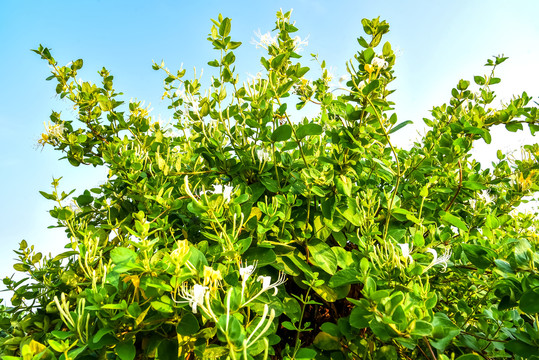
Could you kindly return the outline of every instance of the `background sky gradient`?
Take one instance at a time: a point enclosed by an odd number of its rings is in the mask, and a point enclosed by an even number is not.
[[[488,58],[502,53],[510,58],[498,69],[497,76],[503,79],[494,89],[502,101],[524,90],[536,100],[539,93],[539,1],[472,1],[468,0],[436,1],[232,1],[39,1],[1,0],[0,5],[0,83],[0,174],[0,277],[11,276],[15,255],[12,251],[23,238],[42,252],[57,254],[67,242],[62,230],[46,228],[56,223],[46,212],[54,205],[39,194],[39,190],[50,191],[52,178],[63,176],[60,186],[66,192],[76,187],[76,194],[106,181],[106,170],[87,167],[73,168],[50,148],[41,149],[36,143],[52,110],[61,111],[66,120],[75,116],[70,104],[55,97],[55,83],[44,80],[51,73],[45,62],[29,50],[41,44],[52,49],[53,56],[62,65],[79,58],[84,58],[84,68],[78,73],[84,80],[99,81],[98,70],[105,66],[114,76],[116,90],[124,93],[123,100],[134,98],[151,102],[154,116],[167,120],[171,115],[161,98],[163,73],[151,70],[152,61],[164,61],[170,70],[178,69],[182,65],[191,75],[193,66],[207,70],[203,79],[210,79],[210,67],[206,65],[216,54],[206,39],[213,19],[220,13],[232,19],[232,38],[244,43],[236,52],[236,71],[244,78],[261,70],[259,60],[264,51],[251,44],[255,31],[265,32],[273,29],[276,11],[294,9],[292,16],[302,38],[308,37],[309,45],[303,52],[302,64],[316,69],[309,54],[316,53],[330,66],[336,77],[345,74],[345,63],[359,48],[356,38],[363,35],[360,19],[380,16],[389,22],[392,30],[386,37],[398,54],[393,87],[398,90],[392,95],[399,121],[413,120],[415,124],[399,131],[391,138],[400,146],[409,146],[423,129],[422,117],[428,117],[430,108],[449,101],[451,90],[460,79],[486,74],[491,69],[482,67]],[[521,143],[533,141],[526,130],[508,137],[503,131],[494,131],[492,145],[477,144],[476,157],[486,165],[493,160],[497,149],[517,149]]]

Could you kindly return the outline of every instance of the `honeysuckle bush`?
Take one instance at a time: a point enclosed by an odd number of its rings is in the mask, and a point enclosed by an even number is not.
[[[93,165],[108,168],[108,180],[98,187],[75,193],[62,191],[58,178],[43,196],[55,203],[50,213],[66,231],[66,251],[53,257],[44,256],[22,240],[14,268],[23,274],[21,281],[6,277],[3,284],[12,291],[11,306],[2,309],[0,351],[4,359],[364,359],[539,359],[539,294],[537,221],[534,214],[518,212],[517,206],[531,199],[538,189],[539,145],[524,145],[521,159],[498,151],[498,161],[486,169],[469,155],[475,141],[491,142],[490,130],[499,124],[512,132],[528,127],[533,135],[539,128],[537,104],[525,93],[496,108],[493,86],[500,82],[493,70],[507,59],[501,55],[487,61],[488,74],[457,82],[448,104],[434,107],[424,136],[408,150],[395,147],[390,137],[410,121],[398,122],[390,97],[396,57],[389,42],[381,42],[390,25],[378,19],[362,20],[365,36],[358,39],[360,50],[346,65],[348,77],[338,86],[323,62],[313,55],[316,71],[300,63],[300,48],[305,45],[288,13],[278,12],[275,31],[259,36],[258,44],[268,52],[260,60],[262,73],[240,83],[234,52],[242,43],[231,38],[231,19],[220,16],[213,22],[208,39],[218,55],[207,64],[214,70],[208,82],[197,76],[187,79],[185,70],[169,71],[162,62],[152,67],[165,73],[163,98],[169,100],[173,121],[168,127],[155,120],[139,101],[124,102],[113,86],[113,76],[103,67],[101,85],[77,80],[83,59],[61,67],[45,46],[34,50],[50,65],[58,96],[73,104],[76,120],[54,111],[39,143],[54,148],[73,166]]]

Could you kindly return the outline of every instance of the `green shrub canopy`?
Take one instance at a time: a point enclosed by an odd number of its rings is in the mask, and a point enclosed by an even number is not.
[[[84,61],[80,59],[61,67],[44,46],[34,50],[51,66],[58,96],[72,102],[77,114],[76,122],[53,112],[40,144],[54,147],[71,165],[105,166],[110,172],[105,184],[75,195],[71,204],[55,178],[52,192],[40,192],[56,204],[50,213],[67,233],[66,252],[46,258],[22,240],[15,269],[26,275],[22,280],[3,279],[13,293],[12,306],[2,310],[0,352],[4,359],[315,359],[489,359],[494,358],[539,359],[539,294],[537,221],[533,215],[519,213],[515,208],[538,190],[539,145],[525,145],[520,161],[498,151],[498,162],[485,169],[469,155],[475,141],[482,139],[489,144],[491,127],[503,124],[508,131],[522,130],[525,124],[533,134],[539,129],[538,110],[526,92],[496,110],[492,87],[500,82],[493,70],[507,59],[501,55],[487,61],[488,75],[474,77],[475,86],[463,79],[452,89],[450,103],[433,108],[426,134],[408,150],[396,148],[389,137],[411,121],[399,122],[389,99],[395,56],[390,44],[381,40],[390,28],[384,20],[362,20],[366,37],[357,39],[361,50],[347,64],[348,78],[337,86],[323,61],[318,61],[321,77],[309,80],[309,68],[300,64],[299,48],[305,45],[288,13],[278,12],[274,35],[260,34],[259,43],[268,53],[260,59],[264,72],[241,84],[236,74],[234,50],[242,44],[230,38],[231,20],[220,16],[213,23],[208,39],[219,55],[208,63],[214,70],[208,89],[203,89],[200,78],[185,79],[185,70],[169,71],[162,62],[152,67],[165,73],[163,97],[169,100],[175,124],[167,127],[155,121],[138,101],[126,105],[113,87],[113,76],[103,67],[101,85],[76,80]]]

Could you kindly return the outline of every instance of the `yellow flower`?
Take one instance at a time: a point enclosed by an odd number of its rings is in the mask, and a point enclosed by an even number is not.
[[[524,178],[521,172],[519,175],[519,179],[518,181],[524,191],[529,189],[531,187],[532,183],[532,174],[531,171],[527,178]]]
[[[219,280],[220,282],[222,280],[222,276],[219,270],[214,270],[212,267],[204,266],[203,275],[204,280],[203,285],[209,287],[211,291],[216,289],[219,285]]]
[[[182,240],[184,241],[178,241],[177,243],[178,247],[170,253],[171,261],[177,265],[181,265],[184,263],[186,259],[186,255],[188,254],[189,250],[189,245],[187,240]]]
[[[365,64],[364,69],[365,67],[365,72],[366,70],[369,74],[375,71],[375,69],[373,65],[369,64]]]

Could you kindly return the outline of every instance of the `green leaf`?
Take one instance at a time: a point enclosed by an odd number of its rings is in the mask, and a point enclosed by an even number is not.
[[[528,344],[520,340],[511,340],[505,344],[505,348],[510,351],[526,359],[527,358],[531,357],[531,356],[539,354],[539,347]]]
[[[285,124],[280,126],[271,134],[271,140],[274,142],[284,141],[288,140],[291,137],[292,131],[291,125]]]
[[[56,200],[56,196],[47,193],[42,191],[39,191],[40,194],[44,197],[49,200]]]
[[[490,249],[479,245],[471,244],[461,244],[462,247],[465,253],[467,258],[469,259],[471,263],[481,269],[485,269],[489,267],[493,262],[496,257],[496,253]]]
[[[514,274],[514,271],[511,266],[507,261],[499,259],[495,259],[494,262],[497,268],[503,272],[507,273]]]
[[[377,89],[378,88],[380,83],[379,80],[373,80],[365,86],[362,90],[363,95],[367,96],[368,95],[373,91]]]
[[[352,311],[349,318],[350,325],[358,329],[362,329],[368,327],[369,323],[373,316],[373,314],[368,308],[358,305]]]
[[[468,233],[468,229],[464,221],[463,221],[458,217],[449,213],[444,211],[440,211],[440,215],[442,216],[442,220]]]
[[[485,85],[485,78],[481,76],[474,76],[474,82],[478,85],[483,86],[481,85]]]
[[[177,333],[183,336],[186,336],[193,335],[199,331],[200,327],[197,319],[192,313],[188,313],[182,317],[176,328]]]
[[[417,320],[413,321],[410,327],[410,335],[426,336],[430,336],[433,330],[433,327],[431,323],[421,320]]]
[[[319,267],[328,273],[332,275],[336,273],[337,267],[337,259],[334,253],[331,249],[329,245],[324,242],[317,239],[309,241],[308,246],[310,257],[312,264]]]
[[[524,312],[530,314],[534,314],[539,312],[539,288],[533,288],[523,293],[519,303],[519,308]]]
[[[115,352],[121,360],[132,360],[134,359],[136,354],[136,350],[134,344],[130,341],[126,341],[128,342],[122,342],[116,345]]]
[[[219,34],[220,36],[225,37],[229,35],[231,28],[231,22],[230,18],[224,18],[219,27]]]
[[[313,289],[324,301],[328,302],[332,302],[336,301],[339,297],[339,295],[336,290],[332,288],[325,284],[324,284],[320,286],[313,287]]]
[[[437,349],[442,352],[444,351],[446,347],[450,344],[452,339],[456,336],[460,334],[460,328],[453,323],[445,313],[438,312],[434,314],[432,323],[433,329],[432,334],[433,340],[431,340],[431,344]]]
[[[488,188],[484,185],[480,183],[472,181],[463,181],[463,183],[462,183],[464,188],[476,191],[477,190],[483,190]]]
[[[171,299],[168,296],[164,295],[160,298],[160,300],[153,301],[151,302],[151,306],[156,310],[165,313],[172,313],[174,312],[173,303]]]
[[[523,125],[521,123],[514,121],[512,121],[505,124],[506,129],[511,132],[515,132],[523,129]]]
[[[315,359],[318,353],[315,349],[307,348],[300,348],[296,354],[294,358],[294,359],[299,360],[310,360]]]
[[[73,332],[69,332],[56,330],[54,330],[50,332],[53,336],[61,340],[64,340],[68,338],[74,334]]]
[[[361,282],[358,278],[361,274],[354,268],[345,268],[347,269],[340,270],[333,275],[330,280],[328,284],[332,287],[337,287],[345,285],[360,283]]]
[[[281,55],[277,55],[274,59],[271,60],[271,67],[276,70],[278,70],[283,64],[283,63],[286,59],[287,54],[279,54]]]
[[[409,124],[413,124],[413,122],[412,120],[408,120],[399,124],[392,128],[389,132],[389,134],[391,134],[399,130]]]
[[[177,340],[171,340],[165,339],[158,344],[157,351],[157,356],[154,358],[161,360],[178,360],[178,353],[179,348]]]
[[[322,350],[330,351],[333,350],[340,350],[341,346],[338,338],[322,331],[316,335],[316,336],[313,342],[313,345]]]
[[[296,132],[298,139],[302,139],[307,136],[311,136],[320,135],[323,131],[323,129],[321,125],[314,123],[311,123],[299,126]]]
[[[363,57],[366,63],[371,63],[371,62],[375,55],[375,53],[373,49],[369,47],[363,51]],[[361,43],[360,44],[361,46]]]
[[[469,354],[465,354],[460,356],[455,360],[483,360],[483,357],[480,356],[476,354],[471,354],[471,353]]]
[[[112,249],[110,255],[113,262],[113,263],[118,264],[130,262],[134,262],[137,258],[137,254],[132,250],[127,248],[121,247],[120,247]]]
[[[244,253],[243,257],[247,262],[251,263],[257,260],[259,268],[260,267],[274,263],[276,259],[276,255],[274,251],[269,248],[256,247],[252,247]]]
[[[56,217],[60,220],[64,220],[62,221],[68,220],[73,217],[74,213],[72,209],[71,208],[66,206],[66,207],[61,208],[57,213],[57,215]]]

